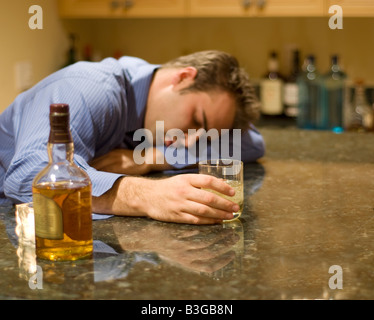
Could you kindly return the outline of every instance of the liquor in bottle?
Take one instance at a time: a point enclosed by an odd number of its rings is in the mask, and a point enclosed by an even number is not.
[[[339,63],[339,59],[337,55],[333,55],[331,59],[331,67],[328,73],[323,76],[321,84],[321,100],[320,105],[321,109],[320,118],[317,124],[317,129],[331,130],[338,133],[344,131],[344,106],[345,88],[346,74],[341,69]]]
[[[319,105],[320,101],[320,77],[315,65],[315,59],[314,55],[309,55],[305,61],[303,70],[297,80],[299,93],[298,104],[298,111],[297,124],[299,128],[306,129],[316,129],[317,125],[317,122],[320,117],[320,109]]]
[[[283,103],[284,101],[284,112],[287,117],[296,118],[298,113],[298,90],[297,79],[300,73],[300,57],[299,50],[294,50],[292,60],[291,71],[284,84]]]
[[[48,165],[37,174],[33,181],[33,203],[35,219],[35,238],[36,254],[38,258],[56,261],[61,260],[73,260],[90,257],[93,251],[92,230],[92,211],[91,182],[86,172],[73,163],[74,147],[69,125],[69,104],[51,104],[50,109],[50,133],[47,148],[49,160]]]
[[[260,86],[261,114],[271,116],[277,116],[282,115],[284,110],[283,105],[283,100],[282,96],[283,92],[283,81],[282,77],[279,72],[279,67],[278,56],[276,52],[272,51],[269,58],[268,63],[268,71],[265,76],[261,79]]]

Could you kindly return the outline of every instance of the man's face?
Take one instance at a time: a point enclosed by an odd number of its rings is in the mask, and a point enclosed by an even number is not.
[[[209,92],[192,92],[180,93],[180,90],[190,85],[193,79],[185,79],[175,85],[171,84],[163,87],[153,93],[148,100],[145,122],[145,128],[152,132],[155,144],[156,134],[156,121],[163,121],[164,125],[164,135],[171,129],[178,129],[184,132],[186,137],[185,142],[186,146],[196,141],[199,132],[198,130],[196,135],[187,137],[188,129],[203,129],[208,130],[214,128],[221,132],[221,129],[230,129],[233,123],[235,114],[235,102],[232,96],[226,92],[221,91]],[[167,136],[164,143],[168,145],[172,143]]]

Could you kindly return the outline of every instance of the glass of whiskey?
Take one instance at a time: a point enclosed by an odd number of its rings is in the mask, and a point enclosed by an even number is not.
[[[238,212],[233,212],[234,218],[230,220],[224,220],[224,222],[229,222],[233,221],[237,219],[241,216],[243,209],[244,194],[243,191],[244,186],[243,181],[243,162],[239,160],[227,159],[216,159],[212,160],[208,160],[200,161],[198,165],[199,170],[199,174],[205,174],[214,176],[224,180],[228,184],[235,190],[235,195],[231,197],[226,195],[221,194],[216,191],[208,189],[207,190],[221,196],[222,197],[238,204],[240,208]]]

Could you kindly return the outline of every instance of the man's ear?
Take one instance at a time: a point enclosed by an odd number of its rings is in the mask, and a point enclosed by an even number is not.
[[[179,90],[186,87],[190,86],[193,82],[197,74],[197,69],[194,67],[188,66],[190,67],[185,67],[177,70],[173,77],[172,82],[173,85],[176,90]]]

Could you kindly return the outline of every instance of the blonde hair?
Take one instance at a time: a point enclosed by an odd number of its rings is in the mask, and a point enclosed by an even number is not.
[[[162,68],[181,68],[191,66],[197,68],[197,74],[193,84],[189,87],[182,90],[181,93],[196,91],[202,91],[206,92],[220,90],[224,90],[234,97],[236,104],[236,113],[234,121],[233,128],[240,129],[245,129],[249,128],[250,124],[257,120],[259,116],[259,103],[253,87],[245,70],[239,66],[237,59],[233,56],[225,52],[213,50],[202,51],[179,57],[162,65]]]

